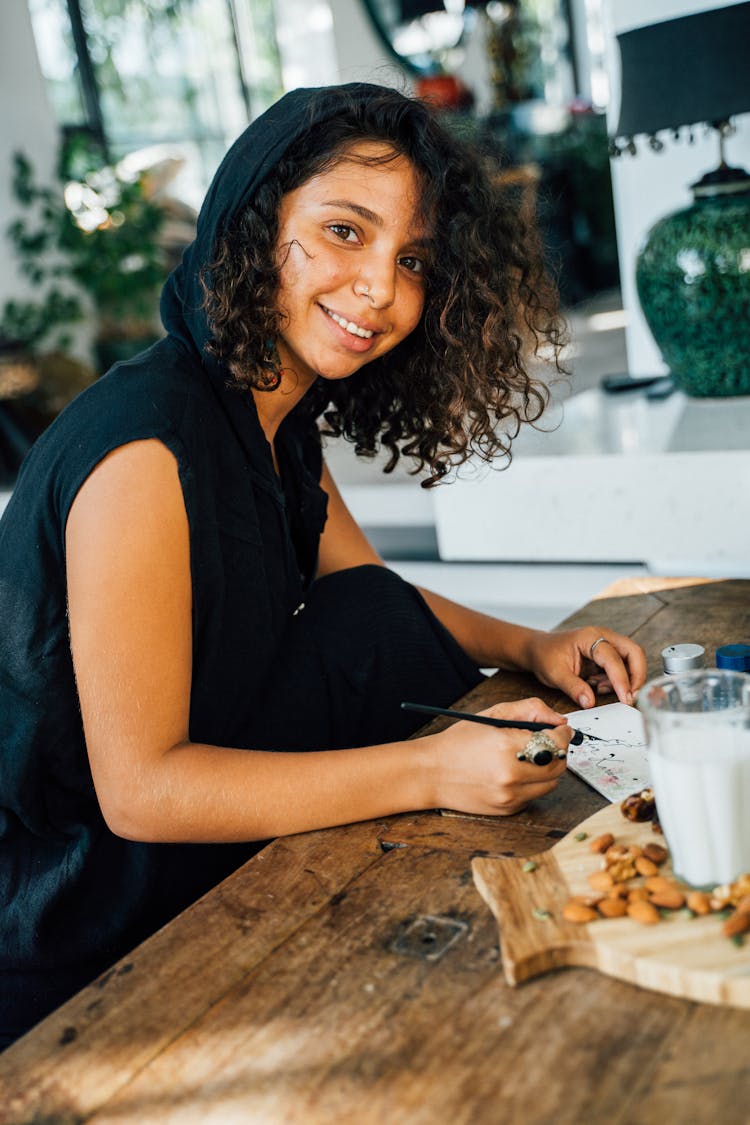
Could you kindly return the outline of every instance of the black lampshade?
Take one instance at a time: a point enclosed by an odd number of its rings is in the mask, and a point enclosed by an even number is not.
[[[442,0],[400,0],[400,22],[407,23],[417,19],[427,14],[438,11],[444,11],[444,5]]]
[[[617,36],[621,57],[621,111],[616,133],[617,138],[631,138],[639,134],[655,135],[659,130],[673,129],[702,122],[714,124],[750,110],[750,2],[743,2],[634,29]]]
[[[400,0],[398,6],[400,23],[408,23],[425,15],[446,10],[443,0]],[[482,9],[487,6],[487,0],[466,0],[466,8]],[[513,0],[515,4],[519,0]]]

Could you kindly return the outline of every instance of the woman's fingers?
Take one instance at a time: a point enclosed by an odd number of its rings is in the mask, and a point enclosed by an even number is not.
[[[555,789],[567,766],[566,759],[555,758],[548,764],[541,766],[516,759],[513,785],[508,787],[506,800],[498,806],[503,815],[510,815],[523,809],[532,801],[546,795]],[[566,728],[567,733],[563,735],[563,731],[550,732],[550,736],[560,749],[566,749],[572,735],[570,728]],[[525,742],[518,748],[523,749]]]
[[[599,635],[603,638],[593,647],[593,655],[589,649],[588,659],[599,668],[620,701],[629,704],[633,703],[633,693],[645,682],[646,672],[646,659],[642,649],[628,638],[616,633],[606,632]]]
[[[504,703],[496,704],[479,713],[484,715],[509,721],[514,719],[526,722],[538,722],[547,723],[553,726],[564,725],[567,721],[565,716],[551,708],[540,699],[535,697]]]
[[[574,631],[568,635],[575,645],[573,658],[568,666],[560,669],[556,681],[558,686],[585,708],[593,706],[597,696],[612,691],[622,703],[632,705],[635,691],[645,682],[646,668],[645,655],[640,647],[628,638],[611,630],[592,627]]]
[[[564,723],[544,730],[544,738],[550,740],[550,747],[555,756],[546,764],[540,765],[518,757],[526,748],[532,736],[540,741],[540,734],[516,729],[495,729],[465,721],[459,721],[431,738],[438,747],[437,804],[479,814],[507,815],[518,810],[537,797],[549,792],[556,786],[566,767],[564,753],[573,735],[572,729]],[[532,704],[531,714],[544,714]],[[555,752],[563,752],[559,759]]]
[[[520,765],[526,768],[530,768],[532,772],[526,775],[528,780],[539,777],[540,768],[551,769],[555,765],[558,769],[552,772],[563,773],[565,768],[565,758],[556,757],[549,763],[542,767],[523,758],[520,759],[516,756],[526,750],[532,738],[537,738],[538,736],[525,732],[519,732],[518,737],[514,737],[514,742],[516,758]],[[560,727],[544,730],[545,741],[549,741],[550,745],[555,747],[552,753],[556,754],[566,752],[574,732],[571,727],[565,725]]]
[[[579,707],[588,708],[595,704],[597,695],[612,689],[622,702],[632,704],[634,692],[645,682],[646,670],[645,654],[634,641],[610,629],[589,626],[558,633],[540,634],[530,647],[530,658],[527,667],[544,683],[562,690],[578,703]]]
[[[513,799],[498,807],[498,814],[503,815],[512,815],[527,807],[532,801],[547,795],[555,789],[559,781],[559,776],[546,781],[531,782],[519,789]]]

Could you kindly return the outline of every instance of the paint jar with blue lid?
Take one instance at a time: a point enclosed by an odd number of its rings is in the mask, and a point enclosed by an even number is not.
[[[716,650],[716,667],[743,672],[750,672],[750,644],[739,643],[722,646]]]

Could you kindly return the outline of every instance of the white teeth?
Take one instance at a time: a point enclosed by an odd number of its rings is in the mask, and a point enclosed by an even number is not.
[[[368,339],[375,335],[373,331],[362,328],[353,323],[347,321],[342,317],[328,309],[324,309],[327,315],[343,328],[351,334],[363,338]]]

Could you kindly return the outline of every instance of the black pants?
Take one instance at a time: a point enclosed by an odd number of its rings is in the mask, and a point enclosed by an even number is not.
[[[403,699],[446,707],[482,680],[482,674],[433,614],[417,590],[390,570],[376,566],[362,566],[326,576],[311,587],[303,610],[291,620],[277,660],[263,687],[264,712],[253,726],[248,744],[260,749],[289,751],[345,748],[389,742],[408,737],[426,721],[399,708]]]

